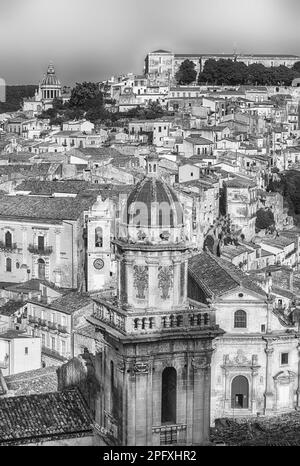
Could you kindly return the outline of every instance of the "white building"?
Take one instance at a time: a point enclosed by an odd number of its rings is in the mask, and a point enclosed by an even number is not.
[[[8,330],[0,334],[0,367],[4,376],[11,375],[22,372],[41,368],[41,339],[36,337],[32,337],[25,334],[25,333],[14,330]]]

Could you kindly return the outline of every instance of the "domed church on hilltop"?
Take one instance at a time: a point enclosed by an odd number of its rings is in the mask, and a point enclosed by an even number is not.
[[[64,96],[62,91],[62,87],[60,82],[56,75],[54,66],[51,62],[48,67],[47,72],[39,84],[39,86],[35,93],[33,97],[24,99],[23,104],[23,112],[30,112],[34,116],[52,107],[53,101],[56,98],[62,99],[64,101],[68,100],[69,96]]]

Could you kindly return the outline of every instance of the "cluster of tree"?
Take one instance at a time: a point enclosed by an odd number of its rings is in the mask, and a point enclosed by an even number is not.
[[[270,230],[275,228],[275,221],[273,212],[269,209],[266,209],[262,208],[257,211],[256,216],[256,224],[255,226],[257,231],[264,230]]]
[[[261,64],[255,64],[246,65],[245,63],[227,59],[213,60],[215,59],[210,59],[205,62],[203,71],[198,75],[198,83],[205,83],[221,85],[221,84],[230,85],[284,85],[289,86],[295,77],[300,77],[300,62],[296,63],[292,69],[282,65],[277,67],[266,67]]]
[[[268,186],[268,191],[279,192],[284,198],[284,205],[288,207],[289,211],[289,215],[292,215],[298,224],[300,223],[300,172],[296,170],[290,170],[283,173],[278,174],[279,180],[275,179],[271,179]]]
[[[75,119],[85,118],[92,122],[94,122],[105,119],[107,116],[107,112],[104,106],[103,96],[97,83],[87,82],[76,83],[76,85],[72,90],[70,100],[64,103],[61,99],[54,99],[52,108],[45,111],[40,115],[40,118],[50,118],[50,124],[60,124],[65,121]]]
[[[178,70],[175,76],[176,80],[179,85],[188,85],[192,83],[196,80],[197,73],[195,69],[195,65],[193,61],[186,59],[187,60],[183,61]]]
[[[0,113],[11,112],[17,111],[21,109],[23,102],[23,98],[33,97],[35,92],[36,86],[34,85],[17,85],[15,86],[6,86],[6,97],[5,102],[0,102]]]
[[[52,125],[58,125],[68,120],[84,118],[94,123],[104,122],[106,124],[113,124],[120,120],[137,118],[142,119],[155,119],[163,116],[164,112],[160,105],[156,102],[150,102],[147,107],[137,107],[130,110],[128,112],[116,113],[109,112],[105,105],[107,99],[103,96],[103,92],[99,89],[99,85],[91,82],[76,83],[76,85],[72,90],[69,102],[64,103],[59,99],[54,99],[52,108],[45,111],[40,115],[40,118],[49,118]]]
[[[149,104],[145,107],[141,107],[139,106],[130,110],[126,113],[126,117],[128,118],[147,119],[149,120],[159,118],[163,116],[165,112],[164,111],[159,103],[154,101],[155,102],[149,102]]]

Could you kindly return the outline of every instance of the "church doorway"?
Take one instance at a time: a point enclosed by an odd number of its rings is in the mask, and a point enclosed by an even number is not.
[[[232,380],[231,397],[231,405],[233,409],[247,409],[249,405],[249,385],[248,380],[246,377],[242,376],[237,376]]]
[[[38,278],[42,280],[45,280],[45,261],[42,259],[38,259]]]

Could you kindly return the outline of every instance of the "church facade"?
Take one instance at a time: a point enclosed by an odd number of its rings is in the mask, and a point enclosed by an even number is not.
[[[269,280],[266,291],[232,264],[218,258],[207,251],[193,257],[189,262],[189,288],[188,295],[198,302],[209,303],[216,309],[216,321],[226,333],[214,339],[211,372],[212,391],[211,396],[211,422],[220,417],[248,417],[260,415],[272,415],[294,410],[299,408],[299,395],[300,391],[299,378],[299,331],[294,320],[293,307],[289,301],[283,302],[283,296],[278,288],[272,287]]]

